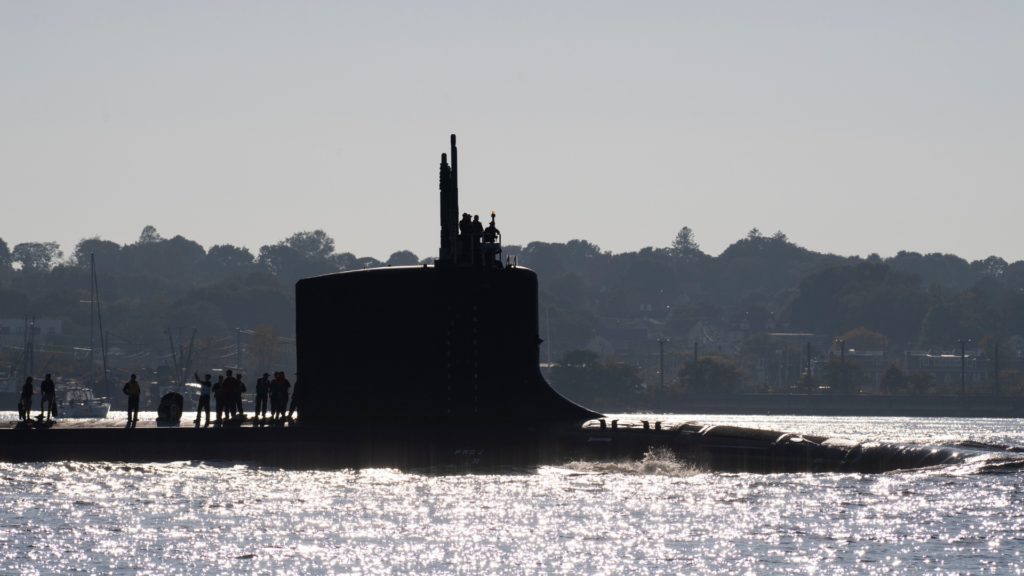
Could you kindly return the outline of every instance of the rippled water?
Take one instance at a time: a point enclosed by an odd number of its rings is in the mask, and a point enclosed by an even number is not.
[[[804,474],[782,475],[718,474],[695,470],[665,454],[652,454],[638,462],[578,463],[481,475],[445,474],[442,469],[405,473],[386,470],[303,472],[217,462],[179,462],[141,465],[60,463],[0,466],[0,573],[191,574],[542,574],[812,573],[817,574],[901,573],[1021,573],[1024,544],[1024,501],[1021,472],[984,473],[973,463],[950,468],[877,475]],[[981,442],[1024,446],[1022,420],[686,416],[674,418],[876,440],[933,443]]]

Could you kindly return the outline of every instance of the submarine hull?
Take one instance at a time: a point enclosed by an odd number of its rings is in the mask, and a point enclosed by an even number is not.
[[[142,462],[187,460],[240,461],[293,469],[338,469],[389,468],[403,470],[425,469],[486,472],[490,470],[564,464],[576,461],[640,460],[653,450],[664,449],[696,470],[762,473],[830,472],[875,473],[959,463],[970,453],[959,449],[889,444],[860,444],[842,440],[743,428],[685,423],[653,428],[659,423],[621,422],[613,429],[595,420],[581,424],[553,426],[504,425],[427,427],[303,426],[232,426],[215,428],[144,426],[128,429],[110,421],[46,429],[21,425],[0,431],[6,441],[0,449],[0,462],[71,461]]]

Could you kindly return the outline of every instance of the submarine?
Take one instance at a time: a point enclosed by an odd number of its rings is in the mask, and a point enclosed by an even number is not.
[[[537,274],[510,257],[502,259],[500,232],[493,226],[481,236],[460,228],[457,144],[452,134],[449,153],[442,153],[439,169],[439,253],[433,264],[346,271],[299,280],[296,284],[296,350],[299,379],[298,422],[280,426],[236,422],[212,428],[146,423],[124,426],[111,422],[61,422],[49,428],[14,422],[0,424],[0,461],[98,461],[235,460],[293,468],[365,468],[487,470],[560,464],[581,460],[640,459],[653,450],[667,451],[698,469],[734,472],[837,472],[876,473],[960,463],[978,452],[959,447],[864,443],[838,438],[664,419],[609,417],[565,399],[541,375]]]

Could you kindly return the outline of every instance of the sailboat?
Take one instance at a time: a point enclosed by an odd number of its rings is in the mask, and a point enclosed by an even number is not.
[[[90,270],[91,274],[90,289],[90,341],[89,364],[89,379],[91,388],[88,395],[91,403],[100,400],[105,400],[103,414],[98,416],[88,415],[69,417],[100,418],[105,418],[113,402],[110,396],[111,392],[107,376],[107,343],[104,336],[94,252],[90,256]],[[96,397],[96,378],[94,373],[95,365],[95,342],[93,317],[98,321],[103,373],[103,386],[102,391],[103,397]],[[85,410],[83,407],[82,413],[100,413],[99,409]],[[83,394],[82,399],[87,398]]]

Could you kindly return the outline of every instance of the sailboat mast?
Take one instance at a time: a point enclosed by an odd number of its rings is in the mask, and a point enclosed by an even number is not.
[[[94,292],[96,299],[96,311],[101,343],[101,353],[103,364],[103,371],[104,393],[109,398],[111,394],[107,376],[107,365],[106,342],[104,338],[102,322],[102,317],[98,286],[98,279],[95,272],[94,257],[94,253],[92,257],[93,267],[93,282]]]
[[[94,329],[95,285],[95,261],[94,252],[90,252],[90,258],[91,262],[90,269],[91,270],[90,277],[90,348],[89,361],[90,371],[89,371],[91,386],[95,391],[94,358]]]

